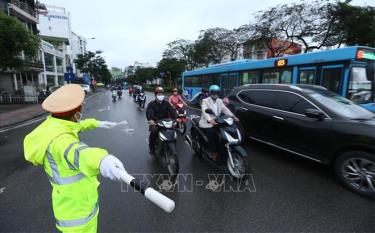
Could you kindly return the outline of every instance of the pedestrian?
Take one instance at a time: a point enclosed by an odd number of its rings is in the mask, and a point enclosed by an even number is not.
[[[114,156],[109,154],[105,149],[91,147],[80,141],[78,133],[84,131],[97,128],[110,128],[115,127],[116,123],[104,121],[98,121],[94,119],[81,120],[82,116],[82,106],[85,94],[81,86],[74,84],[69,84],[60,88],[51,94],[42,104],[43,109],[52,114],[47,119],[29,134],[24,138],[24,153],[26,160],[31,162],[35,165],[43,166],[49,180],[52,186],[52,205],[57,229],[63,232],[80,232],[85,233],[97,231],[97,225],[99,208],[98,203],[98,193],[97,189],[99,184],[97,177],[99,173],[105,177],[114,180],[120,181],[126,172],[121,161]]]

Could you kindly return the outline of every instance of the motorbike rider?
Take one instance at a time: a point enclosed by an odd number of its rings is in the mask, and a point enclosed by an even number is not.
[[[177,115],[175,111],[171,105],[163,98],[165,98],[164,93],[164,89],[161,87],[157,87],[154,92],[155,96],[155,100],[151,101],[148,105],[146,111],[146,117],[148,121],[150,134],[149,137],[149,144],[150,154],[153,155],[155,154],[155,141],[157,138],[159,128],[156,124],[156,121],[172,117],[175,119]]]
[[[138,97],[139,95],[142,91],[142,87],[140,86],[136,86],[134,92],[134,99],[136,103],[138,101]]]
[[[210,85],[209,90],[210,96],[207,98],[202,100],[201,108],[202,112],[201,118],[199,122],[199,126],[207,137],[209,142],[208,149],[212,152],[212,156],[213,160],[218,160],[218,150],[217,143],[219,139],[217,130],[214,126],[216,125],[215,118],[223,114],[233,117],[236,122],[240,120],[227,108],[223,102],[219,97],[221,90],[218,85]],[[213,111],[214,115],[206,113],[206,109],[210,109]]]
[[[183,104],[185,108],[187,105],[183,99],[178,93],[178,89],[176,88],[175,87],[172,91],[172,95],[169,98],[169,103],[170,103],[172,107],[177,108],[178,104]]]

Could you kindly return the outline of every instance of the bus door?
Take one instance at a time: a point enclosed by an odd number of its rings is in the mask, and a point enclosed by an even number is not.
[[[316,71],[316,67],[300,67],[298,71],[297,83],[300,84],[308,84],[315,85],[316,83],[316,77],[317,73]]]
[[[328,89],[329,90],[338,94],[342,94],[340,90],[342,85],[343,73],[344,75],[343,65],[331,65],[329,66],[323,66],[322,68],[321,77],[321,81],[320,85]]]
[[[225,74],[221,74],[221,82],[222,95],[227,97],[233,88],[238,86],[238,80],[239,74],[237,73],[229,73]]]

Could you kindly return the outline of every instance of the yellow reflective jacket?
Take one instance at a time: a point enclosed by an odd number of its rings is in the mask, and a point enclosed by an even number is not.
[[[108,153],[105,149],[90,147],[79,141],[78,133],[87,130],[96,128],[99,122],[94,119],[89,119],[78,122],[79,123],[54,118],[50,116],[40,125],[24,138],[24,154],[26,159],[36,165],[43,165],[51,184],[53,188],[52,195],[52,204],[56,221],[57,228],[62,231],[67,228],[70,230],[81,230],[98,214],[98,195],[97,188],[99,184],[97,177],[99,173],[100,162]]]

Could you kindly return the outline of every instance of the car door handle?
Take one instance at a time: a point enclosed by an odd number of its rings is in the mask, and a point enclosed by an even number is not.
[[[284,120],[284,118],[277,116],[273,116],[273,118],[277,120],[282,121]]]
[[[248,111],[248,109],[243,107],[240,107],[240,109],[244,111]]]

